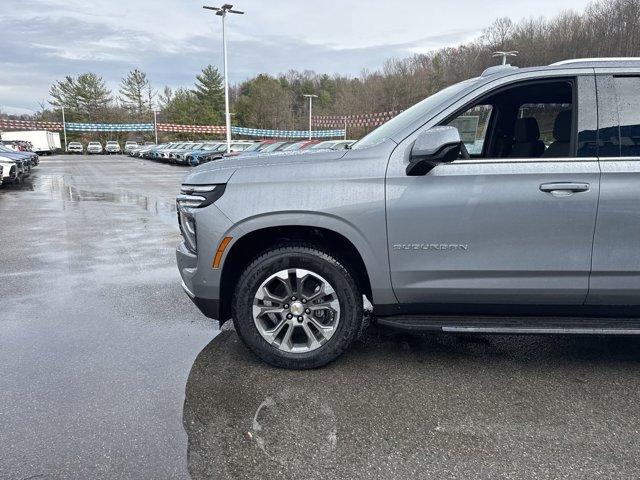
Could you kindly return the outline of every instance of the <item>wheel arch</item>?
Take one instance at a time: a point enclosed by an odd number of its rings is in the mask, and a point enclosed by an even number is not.
[[[225,255],[222,267],[220,282],[220,305],[219,318],[221,323],[229,319],[231,311],[231,299],[236,285],[244,267],[261,254],[273,246],[291,243],[306,243],[333,256],[345,266],[354,276],[356,281],[364,294],[372,301],[372,291],[370,275],[365,262],[367,253],[363,254],[345,234],[334,229],[312,225],[286,224],[275,226],[261,226],[249,230],[243,225],[241,236],[234,235],[234,240]]]

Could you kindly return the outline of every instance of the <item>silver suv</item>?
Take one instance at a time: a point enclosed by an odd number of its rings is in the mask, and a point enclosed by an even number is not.
[[[394,118],[346,150],[276,156],[237,157],[199,166],[186,177],[177,201],[183,241],[176,249],[184,290],[207,316],[224,321],[232,317],[239,336],[259,357],[274,365],[291,368],[313,368],[331,361],[350,347],[364,326],[364,305],[371,303],[378,323],[406,330],[487,333],[640,334],[640,321],[634,320],[640,304],[640,60],[628,59],[572,60],[537,68],[494,67],[474,78],[441,90]]]

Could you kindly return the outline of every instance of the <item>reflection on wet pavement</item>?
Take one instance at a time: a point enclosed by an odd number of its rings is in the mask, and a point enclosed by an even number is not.
[[[514,337],[461,337],[440,335],[409,336],[373,328],[354,350],[325,369],[295,373],[262,365],[241,343],[232,329],[225,329],[199,354],[188,378],[183,423],[189,439],[188,459],[191,478],[271,478],[340,479],[451,478],[637,478],[640,473],[636,428],[640,412],[636,399],[639,384],[640,340],[628,338]]]
[[[186,379],[196,354],[217,333],[214,324],[203,317],[182,292],[175,264],[175,249],[179,236],[173,203],[185,169],[119,157],[78,157],[58,156],[44,159],[24,184],[0,187],[0,213],[3,245],[0,272],[1,298],[0,327],[0,478],[179,478],[188,478],[185,453],[187,439],[180,420]]]

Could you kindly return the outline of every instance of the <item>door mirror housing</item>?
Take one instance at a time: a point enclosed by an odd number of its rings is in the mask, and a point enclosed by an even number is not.
[[[436,166],[442,163],[448,163],[453,161],[459,157],[461,148],[461,139],[460,134],[457,128],[452,126],[439,126],[426,130],[419,134],[411,149],[410,162],[406,170],[406,174],[410,176],[416,176],[425,175]]]

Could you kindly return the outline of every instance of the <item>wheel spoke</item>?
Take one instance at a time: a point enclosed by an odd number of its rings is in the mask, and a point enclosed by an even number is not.
[[[317,348],[322,345],[321,344],[317,339],[310,327],[308,325],[308,321],[307,321],[302,324],[302,327],[306,335],[308,340],[307,344],[308,348],[313,350]],[[323,336],[325,339],[326,342],[326,337]]]
[[[283,314],[284,309],[279,306],[253,305],[253,314],[255,319],[269,313],[278,314]]]
[[[317,300],[322,299],[327,296],[331,296],[335,295],[335,291],[329,284],[322,280],[320,280],[321,284],[319,285],[319,289],[313,294],[305,298],[308,302],[312,302]]]
[[[273,344],[275,340],[279,335],[285,326],[290,323],[286,319],[282,319],[273,329],[267,331],[261,332],[262,335],[269,344]]]
[[[287,292],[284,298],[289,297],[293,295],[294,291],[292,287],[288,271],[284,270],[284,271],[279,272],[273,277],[276,278],[282,283],[285,288]]]
[[[312,323],[319,333],[324,339],[325,341],[329,339],[333,334],[335,330],[335,325],[329,326],[325,326],[321,324],[314,318],[310,317],[309,319],[309,323]]]
[[[290,351],[294,348],[291,342],[292,333],[293,335],[294,326],[292,322],[287,322],[288,326],[287,331],[286,331],[280,344],[280,348],[286,351]]]

